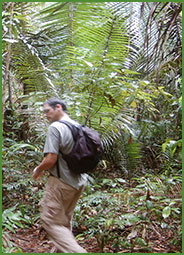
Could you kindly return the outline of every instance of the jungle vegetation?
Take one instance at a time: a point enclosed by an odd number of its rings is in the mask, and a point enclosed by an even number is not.
[[[45,136],[48,124],[42,113],[42,104],[48,97],[60,97],[67,103],[70,116],[79,122],[93,128],[99,132],[104,146],[104,157],[95,172],[90,175],[88,185],[76,208],[74,218],[74,228],[77,240],[91,252],[115,253],[120,252],[162,252],[180,253],[182,248],[182,130],[181,124],[182,116],[182,3],[176,2],[30,2],[2,2],[2,74],[3,78],[2,101],[3,145],[2,143],[3,209],[2,225],[3,229],[3,253],[26,252],[49,252],[48,247],[44,249],[32,245],[32,250],[17,236],[20,230],[39,229],[39,208],[38,203],[43,193],[46,176],[39,184],[32,180],[32,171],[41,160]]]

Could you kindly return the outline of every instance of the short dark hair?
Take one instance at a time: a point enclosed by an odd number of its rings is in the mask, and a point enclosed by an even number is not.
[[[60,104],[62,107],[63,111],[67,111],[67,108],[65,102],[58,98],[51,98],[47,100],[43,103],[43,105],[47,104],[50,105],[54,110],[56,106],[58,104]]]

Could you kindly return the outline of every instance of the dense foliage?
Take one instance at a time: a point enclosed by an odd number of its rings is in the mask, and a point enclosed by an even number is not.
[[[182,15],[182,4],[173,2],[138,3],[124,2],[93,3],[87,2],[59,2],[53,3],[27,2],[4,2],[2,6],[2,43],[3,91],[2,95],[3,107],[3,210],[3,247],[5,253],[15,251],[15,244],[10,242],[9,232],[16,234],[17,228],[26,228],[38,221],[38,201],[41,197],[46,176],[40,184],[32,181],[31,172],[41,159],[46,130],[48,125],[42,114],[42,104],[48,97],[59,96],[67,102],[70,115],[81,123],[94,128],[100,133],[105,151],[104,159],[100,163],[98,170],[92,175],[87,188],[76,209],[74,220],[74,227],[79,229],[83,226],[83,231],[78,237],[79,241],[96,238],[101,252],[135,251],[154,252],[155,236],[161,236],[167,252],[181,252],[181,193],[182,173],[181,166],[182,160],[181,119],[182,95],[181,91],[182,75],[181,63]],[[168,242],[162,233],[169,231],[171,240],[168,247],[164,242]]]

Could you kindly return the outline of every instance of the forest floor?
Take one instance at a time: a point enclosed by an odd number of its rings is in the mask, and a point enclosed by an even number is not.
[[[146,228],[146,237],[147,245],[137,245],[132,238],[130,247],[122,245],[121,248],[112,248],[114,240],[108,242],[104,244],[103,249],[104,250],[100,249],[99,241],[95,235],[89,238],[88,237],[90,236],[82,234],[84,231],[80,226],[73,229],[74,236],[78,236],[78,243],[89,253],[182,253],[182,246],[181,242],[176,243],[170,242],[173,240],[177,240],[176,233],[177,226],[178,222],[173,221],[173,219],[168,220],[168,226],[171,226],[166,230],[158,225],[151,224],[151,227]],[[14,247],[20,247],[12,251],[15,253],[19,252],[24,253],[56,253],[54,245],[49,240],[46,233],[40,223],[38,219],[33,225],[26,228],[16,228],[14,233],[10,231],[5,232],[8,234],[7,239],[12,243]],[[125,226],[124,230],[119,232],[117,228],[116,235],[127,236],[134,231],[134,225],[130,226]],[[141,231],[140,235],[144,235]],[[109,177],[113,179],[110,175]]]
[[[22,253],[55,253],[55,248],[53,244],[49,240],[44,230],[38,225],[37,226],[33,225],[31,228],[25,229],[18,229],[15,234],[11,233],[11,239],[22,251]],[[141,250],[134,247],[133,251],[131,248],[127,249],[127,247],[123,250],[116,252],[111,249],[111,245],[110,243],[105,246],[103,253],[135,253],[133,252],[140,253],[180,253],[179,248],[169,244],[169,241],[175,233],[165,233],[164,236],[162,232],[157,234],[161,237],[160,239],[154,235],[150,237],[152,242],[154,242],[154,247],[149,251],[143,248]],[[81,246],[86,249],[88,253],[102,253],[98,245],[97,240],[94,236],[90,240],[86,237],[81,241],[77,241]],[[77,234],[76,230],[73,234]],[[16,250],[13,252],[16,253]]]
[[[33,226],[32,228],[26,229],[20,229],[14,234],[11,233],[11,241],[12,241],[21,249],[23,253],[55,253],[55,248],[53,244],[49,240],[45,231],[38,226]],[[86,239],[82,241],[78,242],[78,243],[90,253],[100,253],[100,248],[99,250],[98,244],[95,238],[91,238],[90,240]]]

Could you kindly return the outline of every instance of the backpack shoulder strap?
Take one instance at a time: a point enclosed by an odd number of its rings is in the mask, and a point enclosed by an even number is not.
[[[71,130],[71,131],[74,141],[76,140],[74,129],[74,127],[73,129],[74,125],[68,121],[57,121],[64,124]],[[59,164],[58,159],[56,163],[58,164],[56,164],[57,168],[57,174],[59,179],[60,177]],[[59,152],[62,154],[62,153],[60,150]]]
[[[75,126],[77,128],[79,127],[77,127],[73,124],[68,121],[58,121],[61,123],[65,124],[71,131],[74,141],[76,140],[76,131]]]
[[[57,121],[66,125],[71,129],[74,125],[70,122],[69,121],[61,120],[62,121]]]

